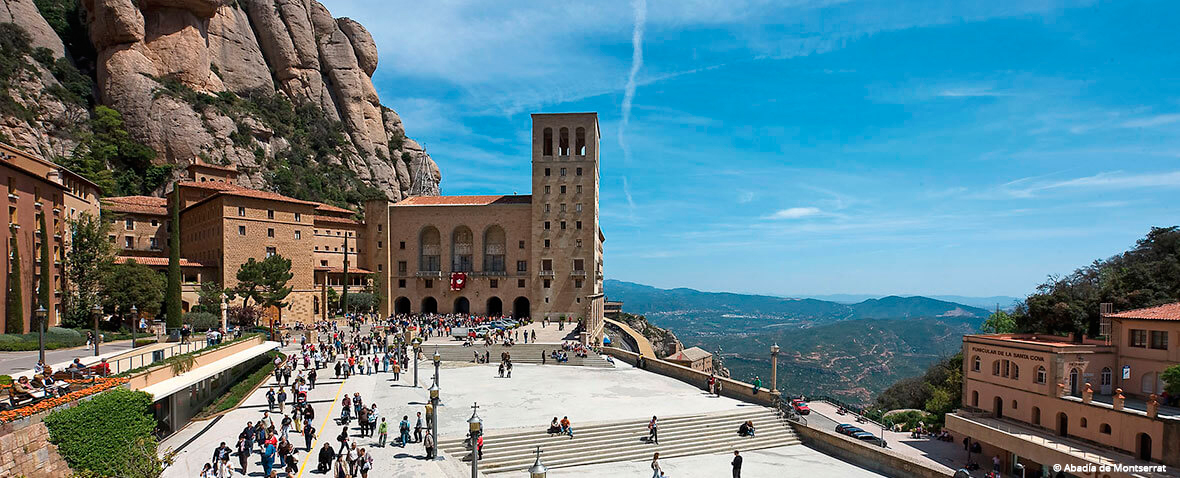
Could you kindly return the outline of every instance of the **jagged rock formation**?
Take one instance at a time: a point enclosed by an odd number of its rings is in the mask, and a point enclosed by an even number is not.
[[[266,188],[275,170],[284,167],[297,139],[249,101],[269,95],[280,95],[296,106],[309,103],[318,106],[328,124],[339,124],[344,141],[316,151],[310,167],[344,166],[358,179],[396,201],[405,197],[419,174],[429,194],[438,194],[439,169],[418,143],[406,137],[400,116],[381,104],[371,80],[377,64],[377,48],[366,28],[349,18],[335,18],[316,0],[82,0],[90,40],[98,54],[95,63],[96,102],[121,112],[131,136],[158,152],[157,161],[182,166],[196,160],[237,165],[243,186]],[[24,27],[36,46],[48,47],[57,57],[70,54],[31,0],[1,0],[0,22],[9,21]],[[14,142],[51,156],[70,149],[69,141],[53,141],[31,124],[25,128],[4,117],[0,132]]]

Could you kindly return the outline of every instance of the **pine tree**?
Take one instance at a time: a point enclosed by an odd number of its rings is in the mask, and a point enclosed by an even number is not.
[[[51,256],[50,252],[51,238],[48,233],[45,214],[42,212],[39,219],[39,227],[41,239],[40,256],[40,283],[38,299],[39,303],[39,307],[43,307],[48,310],[51,309],[52,280],[51,273]],[[47,321],[49,316],[47,311],[46,319]],[[44,325],[48,328],[48,323]]]
[[[166,324],[168,329],[178,329],[182,326],[183,318],[183,312],[181,300],[180,236],[180,222],[179,207],[180,201],[179,188],[174,185],[173,190],[174,196],[170,202],[169,241],[169,261],[167,275],[166,308]]]
[[[10,226],[10,262],[6,308],[5,333],[20,334],[24,333],[24,316],[21,280],[20,259],[17,237],[17,230],[15,226]]]

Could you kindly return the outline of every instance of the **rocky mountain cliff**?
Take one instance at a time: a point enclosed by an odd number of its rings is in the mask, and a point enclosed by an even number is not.
[[[348,18],[335,18],[316,0],[0,0],[0,22],[20,26],[2,31],[8,38],[0,43],[18,58],[7,74],[0,64],[0,139],[34,151],[87,174],[87,170],[117,169],[120,164],[135,165],[119,147],[113,156],[98,151],[113,134],[125,131],[129,141],[146,147],[157,181],[110,180],[122,192],[160,192],[169,175],[175,177],[192,161],[237,165],[241,185],[272,190],[293,196],[346,204],[381,195],[400,201],[418,179],[428,194],[438,194],[439,169],[420,145],[408,137],[397,113],[381,104],[371,79],[378,62],[375,42],[364,26]],[[113,110],[100,126],[94,121],[103,106]],[[83,84],[90,78],[91,91]]]

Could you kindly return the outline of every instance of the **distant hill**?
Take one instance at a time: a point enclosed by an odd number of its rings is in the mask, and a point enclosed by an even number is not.
[[[951,295],[926,295],[923,297],[991,310],[998,306],[1000,309],[1009,310],[1013,309],[1022,299],[1018,297],[1006,296],[973,296]],[[870,299],[879,299],[886,296],[870,294],[828,294],[824,295],[800,295],[804,297],[847,304],[857,303]]]
[[[794,393],[834,395],[853,403],[867,404],[871,397],[900,378],[920,374],[928,365],[960,349],[962,335],[976,332],[991,311],[982,308],[922,296],[906,297],[892,296],[845,303],[810,298],[796,299],[757,295],[705,292],[685,288],[665,289],[616,280],[606,280],[604,287],[609,300],[622,300],[625,312],[645,315],[652,324],[672,331],[687,346],[699,346],[711,352],[722,346],[726,366],[735,378],[745,380],[759,374],[765,380],[769,375],[769,347],[776,342],[782,348],[779,389]]]

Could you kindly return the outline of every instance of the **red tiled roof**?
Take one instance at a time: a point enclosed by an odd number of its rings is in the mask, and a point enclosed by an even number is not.
[[[1159,320],[1180,320],[1180,302],[1178,302],[1151,307],[1136,309],[1108,315],[1110,317],[1132,319]]]
[[[123,263],[133,260],[139,264],[150,266],[167,266],[169,263],[169,258],[165,257],[160,257],[146,256],[142,257],[132,256],[116,256],[116,262]],[[183,258],[181,258],[180,263],[181,267],[216,267],[213,265],[204,263]]]
[[[229,165],[215,165],[198,159],[195,162],[191,163],[191,166],[203,167],[205,168],[217,170],[233,172],[238,172],[235,166],[231,164]]]
[[[692,348],[682,350],[672,355],[667,357],[667,359],[674,360],[687,361],[691,362],[709,357],[711,357],[710,353],[698,347],[690,347]]]
[[[116,212],[155,215],[163,216],[167,215],[167,199],[165,198],[150,196],[125,196],[121,197],[115,197],[101,198],[102,209],[109,211]]]
[[[317,271],[325,271],[331,273],[343,273],[343,267],[334,267],[316,266],[314,269]],[[349,267],[349,274],[371,274],[372,272],[366,269],[359,268],[353,267]]]
[[[187,180],[177,183],[183,186],[217,190],[221,194],[259,199],[281,201],[299,204],[315,206],[321,204],[314,202],[301,200],[285,196],[277,193],[246,188],[235,184],[213,181],[207,181],[203,182]]]
[[[349,218],[345,218],[333,216],[327,216],[317,215],[313,217],[315,222],[327,222],[340,224],[353,225],[359,225],[364,224],[359,221],[354,220]]]
[[[416,196],[407,198],[393,205],[395,206],[478,206],[512,204],[531,204],[531,195],[472,195],[470,196]]]
[[[322,203],[316,206],[316,210],[319,211],[333,213],[346,214],[351,215],[356,213],[349,209],[342,208]]]

